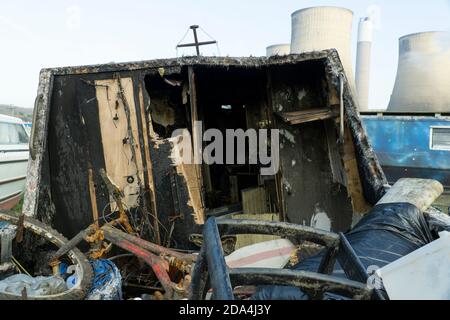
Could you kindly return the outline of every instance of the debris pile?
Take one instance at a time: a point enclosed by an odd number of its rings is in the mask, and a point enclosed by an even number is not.
[[[93,224],[68,241],[51,229],[32,219],[16,217],[12,214],[0,214],[2,243],[2,259],[0,277],[0,298],[33,299],[69,298],[95,300],[146,299],[248,299],[257,300],[290,299],[325,299],[329,300],[358,299],[390,299],[381,280],[375,277],[377,271],[431,243],[438,238],[436,234],[450,229],[450,218],[430,208],[430,204],[442,193],[442,187],[436,180],[402,179],[392,187],[371,211],[349,232],[344,235],[289,223],[219,218],[209,217],[203,228],[201,249],[194,252],[184,252],[155,244],[118,228],[116,219],[99,227]],[[14,256],[18,247],[16,230],[23,228],[23,242],[30,236],[41,235],[59,248],[51,250],[46,262],[51,273],[32,276]],[[227,243],[225,235],[238,235],[251,233],[281,236],[286,239],[268,241],[233,250],[226,257],[222,248]],[[311,250],[311,242],[324,249],[309,257],[303,257],[303,248]],[[82,247],[82,242],[87,242],[90,248],[84,248],[85,255],[90,255],[89,263],[76,247]],[[74,255],[82,255],[75,264]],[[44,270],[43,265],[33,270]]]
[[[95,66],[46,69],[41,72],[32,136],[26,191],[22,215],[0,213],[1,258],[0,265],[0,282],[10,288],[14,278],[17,289],[0,291],[1,299],[263,299],[267,298],[302,299],[388,299],[382,287],[372,285],[374,265],[382,267],[414,252],[436,239],[448,223],[436,213],[422,214],[442,192],[442,185],[432,180],[408,179],[389,187],[359,118],[354,97],[336,50],[268,58],[192,57]],[[23,273],[37,281],[55,279],[66,286],[66,290],[39,292],[26,285]],[[205,148],[202,142],[211,141],[211,136],[226,137],[233,130],[231,140],[239,143],[212,150],[213,143]],[[219,157],[227,161],[196,163],[183,159]]]

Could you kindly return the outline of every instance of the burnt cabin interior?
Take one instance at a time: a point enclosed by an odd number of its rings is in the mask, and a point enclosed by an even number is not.
[[[346,188],[348,170],[344,169],[344,148],[339,143],[339,115],[315,119],[304,123],[293,124],[278,114],[327,108],[334,111],[339,110],[337,90],[330,82],[325,71],[325,58],[291,64],[233,65],[209,65],[200,63],[173,68],[166,67],[109,72],[58,75],[54,77],[49,118],[47,150],[43,158],[43,174],[37,213],[39,217],[70,238],[97,219],[101,224],[114,218],[115,206],[99,173],[100,168],[104,168],[113,182],[124,189],[126,206],[133,226],[144,237],[168,246],[186,249],[198,248],[189,240],[189,236],[205,218],[210,210],[243,202],[243,192],[254,189],[264,190],[258,200],[268,213],[279,214],[280,220],[309,225],[318,213],[326,213],[332,231],[346,231],[352,223],[352,201]],[[192,133],[192,117],[203,121],[204,128],[228,129],[280,128],[280,172],[273,176],[260,176],[259,165],[242,165],[220,164],[176,167],[172,163],[171,155],[173,144],[170,138],[175,129],[186,128]],[[117,93],[121,90],[119,80],[128,102],[121,101]],[[130,132],[134,133],[135,159],[131,150]],[[124,112],[129,107],[131,116]]]
[[[257,69],[249,70],[235,67],[214,69],[208,68],[199,68],[197,79],[199,118],[204,124],[204,130],[211,129],[219,129],[224,137],[226,137],[226,129],[241,129],[245,131],[250,128],[257,129],[258,123],[264,119],[266,114],[265,91],[265,70]],[[246,153],[246,164],[237,164],[237,147],[235,143],[234,159],[233,164],[215,164],[203,166],[204,181],[206,193],[206,204],[208,208],[215,208],[242,201],[241,191],[248,188],[259,186],[259,166],[254,164],[249,164],[248,150]],[[223,152],[224,163],[227,159],[227,149],[224,145]],[[246,139],[246,151],[249,141]]]

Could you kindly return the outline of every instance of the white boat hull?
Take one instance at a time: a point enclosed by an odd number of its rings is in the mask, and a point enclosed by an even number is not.
[[[19,201],[25,187],[26,180],[27,166],[29,155],[28,134],[21,120],[17,118],[9,117],[4,115],[0,115],[0,210],[8,210],[13,208]]]
[[[7,210],[15,206],[19,200],[25,186],[26,178],[27,164],[29,152],[27,150],[21,151],[6,152],[0,151],[0,209]]]

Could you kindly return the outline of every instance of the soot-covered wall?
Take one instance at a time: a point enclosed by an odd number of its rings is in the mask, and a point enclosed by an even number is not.
[[[335,231],[345,231],[350,227],[352,219],[352,207],[345,186],[335,181],[330,163],[330,155],[328,143],[337,143],[337,141],[328,141],[325,121],[333,120],[319,120],[298,125],[289,125],[280,120],[276,122],[281,134],[280,144],[281,174],[282,178],[281,183],[286,218],[289,222],[308,225],[316,221],[313,219],[329,219],[331,229]],[[287,112],[328,107],[327,86],[323,61],[313,61],[295,66],[282,66],[270,68],[271,98],[274,112]],[[333,159],[338,162],[342,159]]]

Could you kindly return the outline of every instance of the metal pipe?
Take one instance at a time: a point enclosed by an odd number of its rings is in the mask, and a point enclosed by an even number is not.
[[[155,275],[158,279],[163,287],[165,291],[165,297],[172,300],[174,291],[173,288],[173,284],[166,270],[161,258],[144,249],[122,237],[121,238],[121,233],[118,229],[117,232],[112,232],[104,230],[105,239],[109,241],[115,245],[127,251],[132,253],[142,260],[151,267]]]
[[[345,235],[341,232],[339,235],[341,240],[340,241],[338,260],[347,277],[352,280],[367,284],[368,279],[369,275],[365,267],[347,239]],[[379,289],[374,289],[372,292],[372,298],[380,300],[386,300],[386,297],[383,292]]]
[[[257,268],[239,268],[230,270],[230,277],[234,286],[247,285],[255,285],[262,286],[266,285],[289,286],[294,286],[299,288],[309,295],[314,296],[311,298],[317,298],[321,299],[324,292],[330,292],[357,299],[370,299],[372,292],[365,284],[343,278],[299,270],[279,269]]]
[[[197,259],[193,269],[191,273],[192,277],[191,279],[191,283],[188,290],[188,300],[201,300],[205,298],[205,294],[207,289],[208,275],[208,267],[205,254],[205,246],[203,245]]]
[[[111,234],[120,235],[121,238],[131,242],[142,248],[147,250],[155,254],[162,255],[172,256],[180,260],[184,260],[187,264],[195,262],[196,256],[192,254],[181,253],[147,241],[145,240],[121,231],[108,225],[104,225],[101,229],[106,233]]]
[[[366,283],[368,275],[364,266],[357,255],[352,247],[343,233],[340,233],[340,243],[338,259],[340,265],[349,279],[363,283]]]
[[[335,245],[337,246],[328,247],[330,248],[326,249],[325,253],[321,261],[318,269],[318,273],[331,275],[334,269],[335,263],[336,261],[339,248],[338,244]]]
[[[208,270],[210,277],[211,288],[213,289],[214,300],[234,300],[234,297],[230,279],[224,256],[223,250],[217,225],[215,218],[212,217],[208,219],[205,224],[203,233],[206,259],[208,264]]]
[[[308,226],[298,225],[289,223],[241,219],[221,219],[216,221],[222,235],[251,234],[258,234],[273,235],[287,237],[293,237],[299,240],[304,240],[329,247],[335,246],[339,241],[339,237],[337,234],[330,232],[313,228]]]
[[[65,244],[62,246],[60,248],[52,257],[50,262],[54,262],[67,253],[74,248],[82,241],[87,237],[90,236],[96,232],[97,228],[95,224],[92,224],[85,229],[81,231],[74,237]]]

